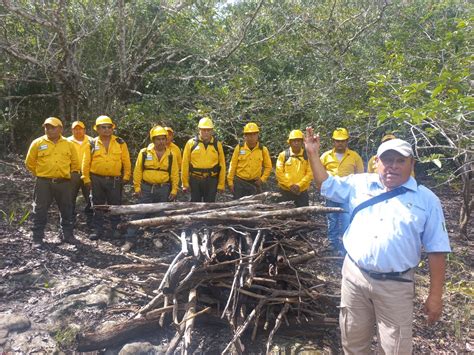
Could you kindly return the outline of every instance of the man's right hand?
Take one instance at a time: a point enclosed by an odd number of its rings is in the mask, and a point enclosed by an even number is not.
[[[189,190],[189,188],[187,187],[182,187],[182,189],[183,193],[187,193]]]
[[[320,147],[320,140],[319,133],[314,135],[314,131],[312,127],[307,127],[305,136],[304,140],[305,148],[308,154],[317,154],[319,157]]]

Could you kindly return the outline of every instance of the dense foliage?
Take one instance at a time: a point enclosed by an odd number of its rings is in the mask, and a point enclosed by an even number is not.
[[[41,122],[48,116],[59,116],[67,122],[80,118],[90,125],[99,114],[108,114],[118,122],[118,133],[126,139],[135,152],[146,142],[147,132],[154,123],[172,125],[177,132],[177,141],[181,144],[194,133],[197,120],[204,114],[210,114],[217,124],[217,133],[229,148],[240,139],[242,126],[250,119],[262,125],[262,139],[274,156],[284,147],[289,130],[313,125],[327,138],[335,127],[344,126],[351,130],[352,145],[366,158],[372,154],[381,136],[390,131],[415,143],[420,161],[430,162],[427,167],[436,169],[445,182],[461,176],[466,192],[472,176],[472,114],[474,103],[472,96],[472,18],[474,5],[468,0],[364,1],[211,1],[117,0],[113,1],[83,0],[48,2],[25,0],[1,0],[0,5],[0,40],[2,80],[0,84],[2,150],[26,151],[25,144],[41,133]],[[331,140],[325,139],[326,149]]]

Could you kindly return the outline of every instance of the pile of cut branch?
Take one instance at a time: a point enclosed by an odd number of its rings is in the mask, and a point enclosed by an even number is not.
[[[170,341],[167,353],[172,355],[181,341],[184,354],[190,350],[193,327],[196,319],[203,317],[217,317],[226,321],[233,334],[223,352],[244,352],[244,345],[240,338],[246,332],[254,342],[258,332],[268,333],[266,346],[269,351],[274,335],[282,324],[309,327],[328,327],[336,325],[336,296],[328,294],[328,284],[305,267],[307,261],[318,256],[317,247],[305,237],[306,232],[326,228],[315,222],[311,215],[315,213],[339,212],[341,209],[316,206],[292,208],[286,203],[268,203],[268,199],[274,198],[276,193],[266,193],[234,201],[221,203],[167,203],[127,206],[102,206],[111,214],[130,214],[159,213],[159,217],[130,221],[121,226],[152,227],[159,234],[174,233],[182,248],[168,265],[145,266],[147,271],[161,270],[154,291],[155,297],[140,309],[128,324],[136,326],[153,324],[158,326],[173,325],[176,330],[174,338]],[[92,349],[90,342],[86,345],[84,336],[81,351]],[[114,270],[125,272],[126,267],[117,266]]]

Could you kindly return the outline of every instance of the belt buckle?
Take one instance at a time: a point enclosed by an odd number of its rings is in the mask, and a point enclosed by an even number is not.
[[[387,279],[387,275],[384,273],[379,273],[371,271],[368,271],[367,273],[369,276],[370,277],[377,280],[385,280]]]
[[[51,178],[51,183],[57,184],[59,181],[58,182],[59,178]]]

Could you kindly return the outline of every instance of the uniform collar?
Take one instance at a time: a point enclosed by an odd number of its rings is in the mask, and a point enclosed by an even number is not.
[[[112,135],[110,139],[110,142],[112,142],[116,140],[117,138],[117,136],[113,135]],[[97,136],[97,141],[101,143],[102,144],[103,144],[101,139],[100,136]]]
[[[253,149],[249,148],[246,141],[245,143],[244,141],[244,145],[243,148],[251,151],[255,149],[259,148],[259,146],[260,142],[257,142],[257,143]]]
[[[81,141],[80,141],[76,139],[75,139],[73,135],[72,134],[69,138],[68,136],[68,140],[72,141],[73,142],[77,142],[75,143],[81,144],[86,142],[91,138],[87,135],[85,135],[83,140]]]
[[[304,150],[305,152],[304,148],[301,148],[299,152],[298,153],[294,153],[292,149],[291,150],[291,146],[290,148],[289,146],[290,156],[299,157],[305,156],[304,155]]]
[[[44,135],[43,137],[45,140],[54,144],[58,143],[64,140],[66,140],[61,134],[57,142],[56,143],[51,140],[46,136],[48,135]]]
[[[156,154],[154,143],[151,143],[147,146],[146,150],[152,152]],[[169,151],[171,150],[169,149],[171,148],[167,147],[165,149],[165,154]]]
[[[349,147],[348,149],[347,147],[344,153],[336,153],[335,148],[334,147],[331,151],[331,153],[334,157],[337,154],[343,154],[343,156],[349,155],[350,151]]]

